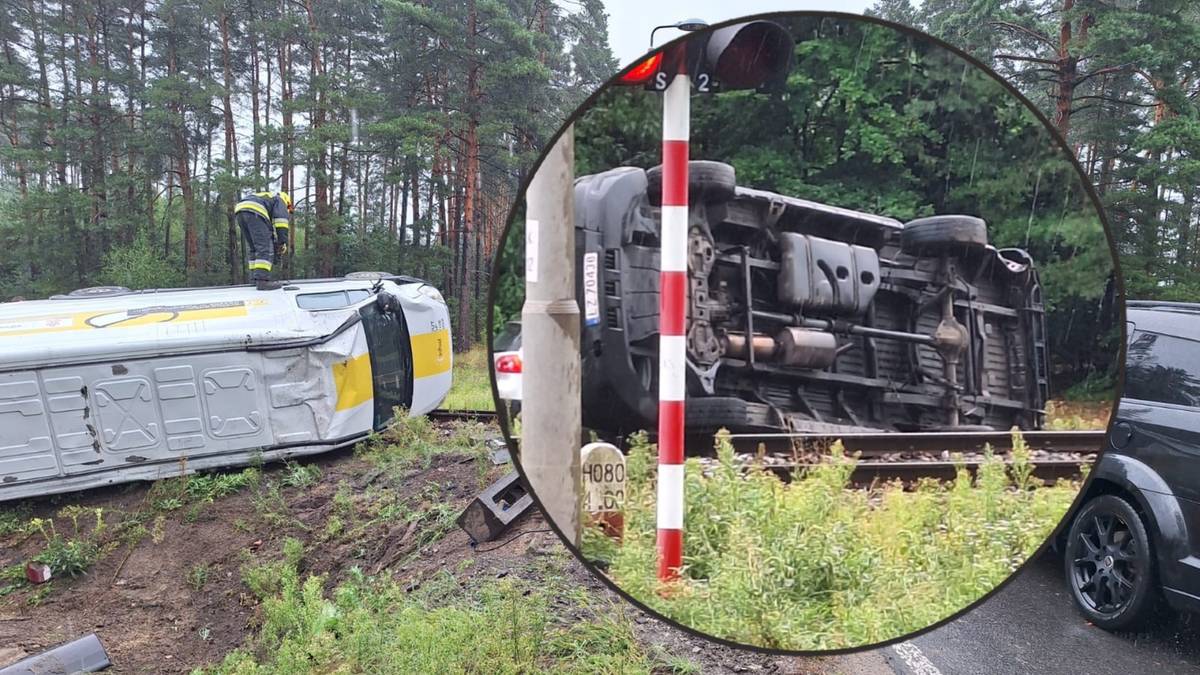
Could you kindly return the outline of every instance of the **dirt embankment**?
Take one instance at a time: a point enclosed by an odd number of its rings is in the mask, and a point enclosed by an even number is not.
[[[261,616],[261,603],[243,579],[246,566],[280,557],[287,537],[304,542],[303,573],[325,575],[331,588],[355,567],[371,574],[387,574],[414,591],[437,573],[450,573],[467,589],[509,576],[535,582],[548,575],[573,581],[615,602],[606,606],[625,615],[647,650],[699,667],[702,672],[834,672],[838,660],[781,658],[724,647],[679,631],[622,603],[565,550],[536,513],[528,516],[498,542],[475,547],[451,519],[489,482],[510,468],[493,466],[478,456],[450,453],[433,456],[426,465],[397,472],[380,470],[379,465],[347,451],[321,457],[307,484],[286,486],[295,467],[265,467],[257,485],[208,501],[165,510],[155,505],[160,494],[142,484],[32,502],[22,517],[54,519],[59,532],[70,532],[70,521],[57,515],[67,504],[102,510],[109,525],[140,515],[146,534],[135,540],[110,535],[99,561],[78,579],[57,579],[48,587],[23,586],[0,598],[0,665],[92,632],[99,634],[118,672],[184,672],[218,661],[238,647],[251,647]],[[0,539],[0,565],[19,565],[42,549],[45,538],[36,531]],[[411,517],[379,507],[380,502],[433,516]],[[554,604],[566,613],[584,611],[565,597]]]

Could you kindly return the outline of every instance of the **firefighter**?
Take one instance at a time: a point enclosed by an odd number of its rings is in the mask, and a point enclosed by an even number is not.
[[[245,197],[235,205],[234,212],[247,244],[249,277],[259,290],[272,290],[280,288],[282,284],[271,280],[271,272],[274,264],[280,263],[288,251],[288,236],[293,204],[288,192],[259,192]]]

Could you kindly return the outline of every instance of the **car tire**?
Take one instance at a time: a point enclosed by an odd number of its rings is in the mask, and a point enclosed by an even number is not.
[[[901,233],[901,247],[906,253],[919,254],[957,250],[966,250],[981,249],[987,246],[987,228],[984,219],[966,215],[938,215],[913,220],[905,223]]]
[[[109,297],[129,294],[133,292],[129,288],[122,286],[97,286],[93,287],[87,287],[73,290],[62,296],[55,297],[78,298],[103,297]]]
[[[1141,517],[1126,499],[1115,495],[1102,495],[1089,501],[1082,507],[1072,523],[1064,546],[1064,571],[1070,592],[1077,608],[1088,621],[1105,630],[1116,631],[1134,630],[1145,627],[1160,617],[1163,599],[1157,580],[1156,567],[1150,535]]]
[[[688,181],[689,201],[694,200],[704,203],[726,201],[734,196],[736,185],[736,174],[733,166],[721,162],[702,160],[695,160],[688,163]],[[662,166],[658,165],[647,170],[647,195],[652,205],[660,205],[662,186]]]
[[[753,430],[778,430],[780,425],[777,415],[768,405],[731,397],[720,396],[689,399],[685,410],[687,433],[692,434],[700,433],[710,434],[724,428],[736,431]]]

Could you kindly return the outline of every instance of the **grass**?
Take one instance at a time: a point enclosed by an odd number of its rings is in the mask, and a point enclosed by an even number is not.
[[[207,584],[211,570],[210,566],[206,564],[196,564],[189,568],[186,579],[187,583],[193,590],[198,592],[202,590]]]
[[[491,359],[488,353],[486,344],[479,344],[466,352],[454,355],[453,384],[441,407],[452,410],[494,410],[494,401],[490,380]]]
[[[294,539],[285,546],[285,560],[243,568],[244,582],[262,600],[262,625],[246,646],[226,656],[222,663],[197,671],[197,675],[356,672],[387,673],[477,673],[589,672],[626,673],[673,672],[640,647],[623,607],[606,601],[596,602],[580,596],[561,579],[537,584],[509,579],[490,580],[477,589],[464,589],[453,575],[445,571],[413,593],[388,577],[371,577],[354,568],[329,592],[324,576],[304,576],[298,572],[304,551]],[[569,599],[570,611],[561,610],[564,598]],[[690,664],[678,662],[684,673]]]
[[[1031,476],[1027,448],[1016,448],[1011,469],[994,456],[986,459],[974,480],[964,468],[952,482],[925,480],[909,491],[897,483],[851,490],[848,483],[855,462],[836,445],[830,462],[811,468],[788,483],[763,470],[745,471],[733,464],[733,451],[727,439],[718,436],[718,466],[706,476],[695,458],[686,464],[685,557],[681,580],[664,590],[656,579],[656,539],[653,447],[641,441],[629,452],[625,539],[619,546],[591,529],[585,533],[584,555],[601,563],[620,588],[671,619],[711,635],[759,647],[814,650],[860,646],[902,636],[954,614],[994,588],[1034,552],[1065,513],[1080,487],[1071,481],[1040,488]]]
[[[488,449],[484,441],[492,432],[486,424],[477,422],[463,422],[440,427],[427,416],[410,417],[398,413],[387,429],[373,435],[357,447],[358,453],[383,470],[394,472],[429,467],[436,457],[446,455],[473,457],[483,470],[487,465],[484,461],[488,454]]]
[[[1046,405],[1046,416],[1045,429],[1066,431],[1071,430],[1106,430],[1112,410],[1112,401],[1111,397],[1105,400],[1091,401],[1076,401],[1054,400],[1048,401]]]

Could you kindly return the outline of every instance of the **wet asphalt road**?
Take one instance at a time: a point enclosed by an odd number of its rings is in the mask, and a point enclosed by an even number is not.
[[[1113,634],[1089,625],[1075,610],[1062,578],[1060,556],[1050,553],[1030,565],[1004,589],[970,613],[934,631],[898,645],[875,652],[896,675],[979,675],[1032,673],[1110,675],[1137,673],[1173,674],[1200,673],[1200,615],[1174,616],[1152,631],[1138,634]]]

